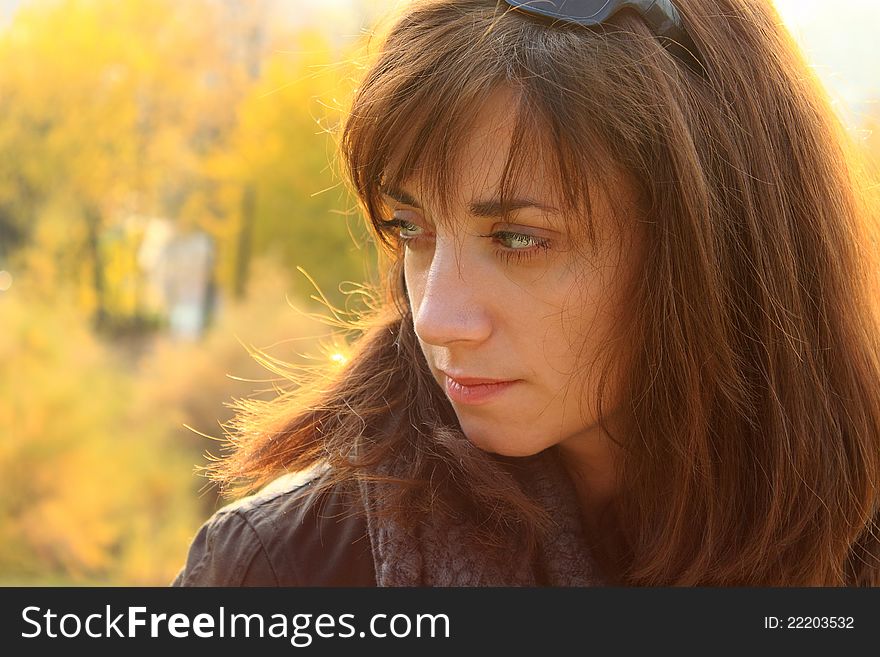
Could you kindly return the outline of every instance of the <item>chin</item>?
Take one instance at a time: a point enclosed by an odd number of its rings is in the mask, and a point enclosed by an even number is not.
[[[516,439],[511,440],[509,436],[479,434],[464,430],[465,435],[472,444],[483,451],[507,457],[525,457],[534,455],[546,449],[548,445],[529,439]]]

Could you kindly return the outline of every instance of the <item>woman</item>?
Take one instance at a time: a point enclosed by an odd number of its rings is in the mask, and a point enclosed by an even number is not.
[[[843,131],[768,0],[648,0],[616,13],[617,2],[520,3],[491,0],[428,0],[412,3],[395,23],[357,93],[340,141],[347,172],[389,261],[385,303],[365,325],[345,370],[265,404],[241,408],[232,453],[211,467],[223,485],[256,488],[287,472],[311,472],[305,483],[283,485],[286,479],[215,514],[198,534],[176,585],[423,585],[874,586],[880,583],[877,483],[880,479],[880,326],[876,226]]]

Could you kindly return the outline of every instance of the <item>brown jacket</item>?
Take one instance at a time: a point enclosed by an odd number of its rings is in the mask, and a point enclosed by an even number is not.
[[[371,547],[364,516],[357,506],[356,498],[337,487],[323,492],[314,491],[314,480],[303,482],[283,477],[258,493],[223,507],[202,525],[191,544],[186,562],[171,586],[266,587],[332,586],[376,586]]]

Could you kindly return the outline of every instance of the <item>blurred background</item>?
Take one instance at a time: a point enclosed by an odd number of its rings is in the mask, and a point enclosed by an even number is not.
[[[361,307],[358,285],[373,278],[375,255],[336,166],[334,133],[358,77],[358,59],[372,26],[392,5],[378,0],[124,0],[0,0],[0,585],[165,585],[177,574],[196,528],[224,502],[194,469],[217,453],[232,399],[271,397],[273,377],[248,354],[254,346],[283,361],[335,364],[344,360],[344,343],[333,342],[331,328],[313,315]],[[870,160],[880,164],[880,59],[875,55],[880,5],[873,0],[776,0],[776,5],[834,100],[835,107]]]

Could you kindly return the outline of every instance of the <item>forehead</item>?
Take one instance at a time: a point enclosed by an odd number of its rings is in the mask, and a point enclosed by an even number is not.
[[[561,193],[554,183],[557,164],[546,128],[533,117],[524,117],[517,94],[510,89],[498,89],[482,101],[469,116],[461,117],[454,131],[448,138],[434,145],[435,149],[425,148],[413,158],[413,151],[418,149],[411,136],[402,139],[383,180],[383,187],[389,190],[402,191],[423,203],[443,206],[474,201],[528,196],[549,203]]]
[[[514,201],[531,199],[556,211],[547,218],[574,238],[581,247],[592,253],[608,239],[629,231],[640,208],[638,186],[628,173],[611,157],[609,148],[591,139],[580,140],[580,147],[564,138],[565,126],[556,125],[531,102],[515,89],[501,86],[454,116],[437,116],[435,109],[424,108],[424,114],[409,114],[408,129],[391,136],[394,144],[382,173],[378,187],[404,192],[430,211],[434,222],[440,225],[456,221],[464,207],[485,201],[493,201],[506,208]],[[594,148],[583,148],[584,143],[596,144]]]

